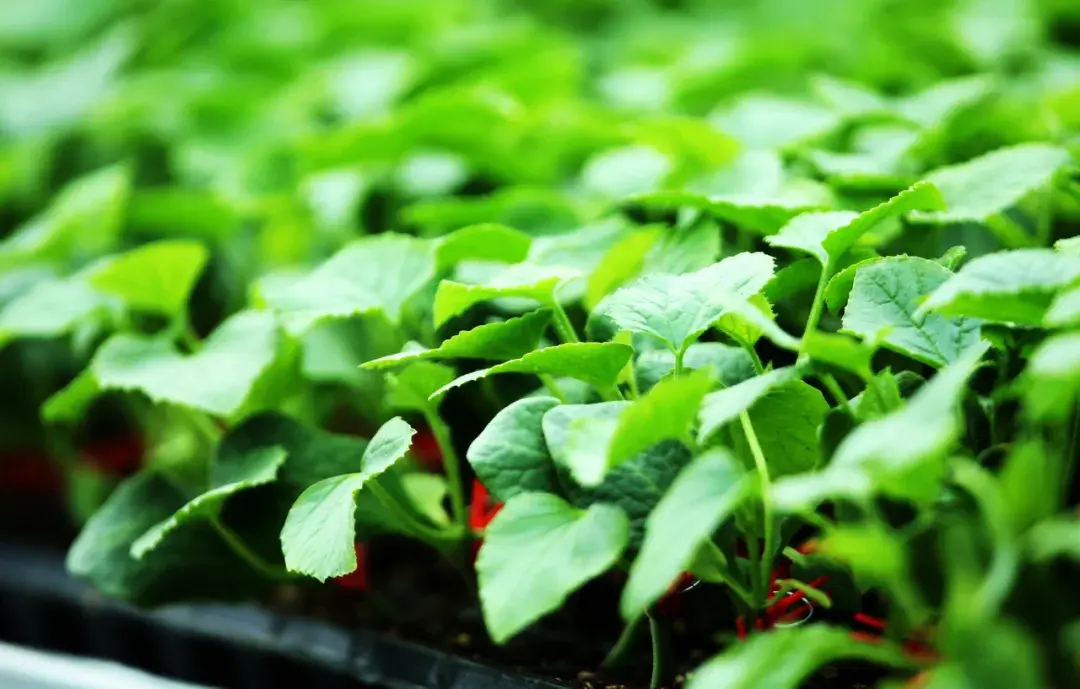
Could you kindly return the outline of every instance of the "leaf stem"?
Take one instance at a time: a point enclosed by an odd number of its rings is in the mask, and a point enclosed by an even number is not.
[[[743,348],[749,355],[751,359],[757,375],[760,375],[764,373],[764,365],[752,344],[743,342]]]
[[[454,447],[450,430],[436,410],[430,407],[424,411],[425,419],[435,437],[443,458],[443,465],[446,470],[451,506],[454,522],[460,529],[466,529],[468,517],[465,501],[464,490],[460,461]]]
[[[985,223],[995,236],[1005,248],[1013,249],[1018,248],[1025,248],[1033,246],[1034,240],[1022,226],[1004,213],[999,213],[986,219]]]
[[[850,415],[852,415],[852,411],[848,397],[833,375],[827,372],[821,372],[818,376],[838,404]]]
[[[722,574],[722,583],[730,588],[744,603],[753,608],[755,601],[754,595],[743,586],[738,580],[735,573],[731,569],[728,559],[720,549],[712,540],[706,542],[706,552],[712,560],[711,566]]]
[[[548,374],[538,374],[539,379],[552,395],[562,404],[566,404],[568,400],[565,393],[554,377]]]
[[[685,349],[681,348],[675,352],[675,357],[673,375],[675,377],[680,377],[683,373]]]
[[[560,304],[556,300],[552,300],[553,314],[553,318],[552,323],[558,336],[563,343],[576,343],[580,341],[568,316]]]
[[[223,523],[218,515],[212,513],[207,519],[214,529],[234,553],[262,575],[267,578],[274,581],[288,581],[296,577],[283,568],[270,564],[247,546],[241,537]]]
[[[804,330],[804,337],[808,334],[816,330],[822,314],[825,298],[825,291],[833,271],[833,261],[831,258],[823,264],[813,299],[810,312]],[[803,358],[802,354],[799,358]]]
[[[775,535],[774,530],[772,508],[770,499],[771,483],[769,472],[763,452],[747,411],[741,411],[740,416],[740,422],[747,440],[757,468],[761,484],[762,501],[764,525],[763,524],[764,541],[761,559],[761,572],[762,590],[768,595],[767,589],[771,575]]]
[[[652,645],[652,670],[649,689],[662,689],[667,672],[667,631],[664,626],[663,620],[657,615],[655,608],[648,608],[645,613],[649,621],[649,626]]]
[[[638,616],[625,625],[618,639],[615,644],[601,663],[601,668],[606,669],[613,669],[622,665],[633,645],[637,637],[642,618]]]
[[[404,525],[417,536],[432,545],[437,546],[448,541],[460,540],[465,532],[460,526],[456,525],[452,528],[443,530],[428,526],[419,521],[379,484],[376,479],[365,484],[365,489],[369,490]]]
[[[1062,480],[1059,509],[1064,509],[1068,504],[1068,499],[1075,474],[1078,436],[1080,438],[1080,406],[1073,410],[1068,432],[1063,460]]]

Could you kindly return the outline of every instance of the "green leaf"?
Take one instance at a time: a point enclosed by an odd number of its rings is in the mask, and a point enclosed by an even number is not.
[[[96,378],[91,371],[84,369],[79,375],[66,386],[49,397],[41,407],[41,417],[47,423],[76,423],[81,420],[90,404],[97,399],[101,393],[101,389]]]
[[[431,399],[440,398],[451,389],[495,374],[514,373],[524,373],[572,378],[586,382],[599,389],[611,388],[616,383],[623,368],[633,355],[633,348],[617,343],[588,343],[571,343],[546,347],[529,353],[519,359],[506,362],[461,376],[433,393]]]
[[[466,457],[479,479],[497,500],[504,502],[521,493],[540,492],[558,494],[560,490],[554,462],[549,452],[544,436],[542,423],[544,415],[559,404],[558,400],[548,397],[522,398],[500,411],[488,424],[467,450]]]
[[[819,439],[820,430],[830,407],[819,390],[800,380],[792,380],[771,389],[751,405],[747,411],[773,478],[810,471],[820,466],[822,460]],[[732,431],[736,446],[749,465],[754,463],[741,426],[734,426]]]
[[[689,437],[702,399],[715,386],[712,372],[706,369],[662,380],[647,393],[624,410],[620,416],[607,459],[607,467],[618,465],[662,440],[679,440]]]
[[[570,472],[573,428],[577,424],[605,421],[615,422],[630,403],[626,402],[607,402],[595,404],[560,405],[549,410],[544,416],[542,426],[549,451],[555,462],[563,493],[573,505],[584,508],[601,501],[620,506],[630,519],[631,543],[639,543],[647,516],[662,497],[678,473],[690,460],[690,453],[681,442],[663,441],[612,469],[598,486],[585,487],[576,482]]]
[[[186,306],[189,295],[209,259],[209,252],[202,243],[183,240],[165,240],[146,245],[108,259],[90,270],[88,280],[91,286],[101,292],[121,299],[131,308],[173,316],[182,312]]]
[[[825,297],[826,304],[830,312],[837,313],[846,305],[853,287],[857,272],[862,268],[883,261],[884,257],[872,257],[856,262],[832,276],[826,286]]]
[[[811,508],[824,499],[842,497],[861,499],[875,492],[922,503],[935,496],[945,471],[944,459],[965,428],[958,418],[957,408],[966,391],[966,384],[989,345],[982,341],[968,350],[954,363],[944,368],[916,392],[903,408],[861,425],[844,438],[826,469],[818,474],[789,477],[773,484],[772,499],[779,509],[795,511]]]
[[[755,376],[755,370],[753,360],[744,348],[720,343],[694,343],[686,349],[683,358],[684,370],[710,369],[717,382],[724,387],[729,387]],[[643,352],[638,356],[635,365],[639,388],[645,393],[674,369],[675,354],[666,349],[655,349]]]
[[[483,223],[464,227],[440,238],[435,246],[436,264],[440,270],[445,270],[464,260],[478,260],[516,263],[525,260],[533,241],[530,235],[502,224],[494,223]]]
[[[1020,381],[1024,397],[1025,412],[1033,418],[1048,421],[1064,421],[1075,403],[1080,389],[1080,332],[1070,332],[1051,336],[1042,342],[1031,354]]]
[[[482,285],[470,285],[447,280],[441,281],[436,292],[433,310],[435,328],[440,327],[452,318],[461,314],[477,303],[500,298],[511,297],[533,300],[544,306],[553,306],[558,303],[557,294],[560,287],[579,274],[577,270],[560,266],[538,266],[526,264],[512,266]]]
[[[249,600],[267,588],[267,581],[234,554],[205,520],[195,520],[179,524],[168,540],[139,560],[132,558],[130,552],[133,543],[151,528],[170,517],[184,506],[187,498],[163,475],[150,468],[124,481],[88,522],[68,552],[66,566],[71,575],[89,580],[102,594],[147,606],[194,600]]]
[[[952,277],[932,293],[923,305],[921,310],[931,310],[944,315],[962,315],[994,322],[1036,327],[1040,326],[1051,303],[1057,293],[1080,280],[1080,258],[1048,249],[1020,249],[981,256],[966,264]]]
[[[1037,562],[1044,562],[1060,557],[1064,557],[1080,563],[1080,522],[1074,518],[1062,517],[1053,519],[1047,519],[1037,524],[1028,532],[1027,537],[1028,550],[1032,559]]]
[[[492,639],[497,643],[503,643],[535,621],[558,608],[568,595],[615,564],[628,544],[628,521],[620,509],[610,505],[596,504],[583,511],[573,507],[557,496],[544,493],[525,493],[510,499],[489,526],[476,565],[484,619]]]
[[[217,514],[225,502],[236,493],[273,482],[286,458],[286,451],[279,447],[270,447],[227,461],[228,455],[219,455],[212,467],[210,489],[186,503],[168,518],[150,528],[131,545],[130,552],[134,559],[141,560],[158,546],[183,524]]]
[[[610,247],[588,278],[585,297],[585,305],[591,309],[604,297],[629,280],[641,273],[648,255],[661,233],[661,228],[652,227],[630,233]]]
[[[388,387],[387,402],[392,409],[425,412],[431,409],[430,397],[438,390],[453,381],[455,374],[453,369],[444,365],[426,361],[418,361],[409,365],[401,371],[388,377]]]
[[[434,359],[438,360],[459,358],[470,359],[508,360],[519,358],[532,351],[537,349],[551,319],[553,313],[547,308],[503,321],[488,323],[457,334],[443,341],[439,347],[431,349],[408,350],[363,363],[362,368],[377,369],[401,365],[420,360]]]
[[[697,458],[682,470],[668,491],[652,512],[646,522],[644,542],[630,572],[630,576],[622,595],[621,608],[623,617],[629,620],[638,617],[646,607],[662,596],[680,573],[688,569],[696,551],[740,505],[747,494],[744,471],[726,451],[715,450]]]
[[[851,372],[865,380],[872,376],[871,363],[874,352],[873,348],[845,335],[813,331],[805,334],[802,339],[801,349],[813,360]]]
[[[270,371],[282,345],[280,333],[272,316],[263,312],[243,311],[227,320],[212,333],[198,353],[188,356],[179,353],[168,340],[125,334],[115,335],[100,347],[89,367],[102,390],[110,389],[141,392],[154,401],[175,404],[229,418],[241,411],[264,375]]]
[[[979,338],[979,323],[972,319],[950,318],[940,314],[921,312],[919,306],[924,298],[949,281],[952,274],[937,262],[915,257],[899,256],[885,259],[859,269],[855,277],[854,284],[842,321],[844,331],[873,341],[916,360],[938,368],[953,362]]]
[[[345,575],[357,568],[354,545],[356,538],[356,494],[405,455],[409,448],[415,431],[403,420],[395,417],[383,425],[372,439],[363,455],[358,473],[341,475],[323,480],[309,487],[297,500],[290,511],[281,532],[281,541],[287,569],[324,581],[328,578]]]
[[[760,689],[797,689],[819,668],[844,661],[860,661],[905,668],[910,664],[901,649],[889,643],[873,644],[854,639],[849,629],[812,624],[792,629],[779,629],[766,634],[755,634],[747,642],[734,645],[724,653],[707,662],[695,671],[686,689]]]
[[[901,407],[903,402],[897,380],[889,370],[884,370],[867,381],[866,387],[862,393],[851,400],[851,405],[855,415],[860,421],[868,421],[885,415]]]
[[[773,246],[783,247],[807,253],[815,257],[824,265],[834,263],[858,242],[861,237],[885,219],[914,210],[944,210],[943,198],[934,186],[925,182],[919,182],[891,199],[862,213],[843,211],[808,213],[795,217],[775,235],[766,238],[766,242]]]
[[[699,413],[700,427],[698,434],[698,442],[704,444],[719,429],[734,419],[742,412],[748,409],[772,390],[798,378],[798,370],[794,367],[784,367],[763,374],[705,396]]]
[[[925,180],[939,188],[947,209],[934,212],[915,212],[911,214],[913,220],[938,223],[982,222],[1012,207],[1029,193],[1050,184],[1054,176],[1069,160],[1069,152],[1058,147],[1040,143],[1027,143],[1011,147],[998,149],[964,163],[934,170],[925,176]]]
[[[708,120],[719,130],[731,135],[749,148],[772,148],[785,149],[826,134],[840,124],[840,117],[834,112],[811,102],[752,92],[740,97],[735,103],[710,115]]]
[[[399,321],[403,304],[435,277],[435,259],[431,244],[424,240],[392,233],[384,233],[354,241],[309,273],[299,277],[264,279],[257,285],[258,292],[264,302],[278,317],[287,331],[294,335],[302,334],[323,321],[380,312],[393,322]]]
[[[1080,288],[1072,288],[1058,294],[1051,303],[1044,316],[1043,323],[1046,327],[1055,328],[1075,327],[1080,324]]]
[[[77,275],[61,280],[51,279],[43,280],[13,299],[0,310],[0,347],[10,341],[21,338],[53,338],[70,333],[77,325],[93,316],[106,313],[111,301],[90,287],[82,276]]]
[[[621,329],[650,335],[662,341],[673,351],[682,351],[722,317],[731,303],[736,300],[745,300],[760,291],[773,275],[774,259],[762,253],[742,253],[696,272],[682,275],[649,275],[619,290],[603,301],[599,309]]]
[[[703,218],[690,225],[666,229],[653,244],[649,253],[645,258],[642,273],[663,273],[680,274],[702,269],[716,262],[721,250],[721,232],[714,220]]]

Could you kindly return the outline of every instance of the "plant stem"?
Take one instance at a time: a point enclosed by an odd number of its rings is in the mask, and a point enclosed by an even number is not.
[[[825,298],[825,294],[826,288],[833,271],[833,261],[830,259],[823,265],[813,299],[810,312],[804,330],[804,336],[816,330],[822,314]]]
[[[1013,249],[1030,247],[1034,245],[1034,240],[1023,227],[1011,218],[1002,213],[987,218],[986,225],[1005,248]]]
[[[596,388],[601,397],[606,401],[620,401],[625,400],[625,397],[619,389],[617,385],[613,385],[601,388]]]
[[[667,631],[664,627],[663,620],[656,615],[655,609],[649,608],[645,613],[648,618],[652,647],[652,671],[649,689],[662,689],[667,672],[667,640],[666,635]]]
[[[683,372],[685,349],[679,349],[675,354],[674,369],[673,373],[674,377],[682,376]]]
[[[576,343],[580,341],[565,311],[559,303],[553,300],[552,304],[553,310],[553,318],[552,323],[558,336],[563,343]]]
[[[1060,499],[1058,509],[1064,509],[1068,504],[1068,500],[1075,473],[1078,435],[1080,437],[1080,407],[1076,407],[1073,411],[1065,446],[1061,476]]]
[[[835,378],[831,373],[823,372],[818,375],[819,378],[839,405],[851,416],[852,412],[848,398],[844,391]]]
[[[608,669],[612,669],[621,666],[632,647],[637,637],[642,617],[639,616],[630,621],[624,628],[614,646],[601,663],[601,668]]]
[[[743,348],[749,355],[751,359],[757,375],[760,375],[764,373],[764,365],[752,344],[743,343]]]
[[[410,530],[420,538],[432,545],[438,546],[449,541],[455,541],[461,539],[465,532],[459,525],[443,530],[424,524],[416,519],[389,494],[375,479],[365,484],[365,489],[370,490],[374,496]]]
[[[753,607],[755,599],[753,594],[747,590],[738,580],[735,573],[731,569],[728,559],[715,543],[709,540],[705,551],[712,560],[711,566],[722,574],[723,578],[721,583],[727,586],[748,606]]]
[[[762,590],[768,595],[767,589],[771,575],[775,534],[770,496],[771,482],[765,458],[751,421],[746,411],[741,411],[740,416],[740,422],[747,439],[760,478],[764,521],[763,529],[764,535],[764,541],[761,559],[761,572]]]
[[[285,569],[278,567],[267,562],[260,556],[248,547],[241,537],[223,523],[218,515],[212,514],[209,518],[210,524],[234,553],[262,575],[267,578],[274,581],[287,581],[296,578]]]
[[[1053,201],[1056,179],[1052,178],[1040,195],[1039,202],[1040,205],[1037,223],[1038,246],[1046,246],[1050,244],[1052,232],[1053,214]]]
[[[556,380],[550,374],[538,374],[539,379],[552,395],[561,403],[566,404],[568,399]]]
[[[425,418],[435,437],[443,458],[443,463],[448,479],[448,487],[454,523],[461,529],[466,529],[468,517],[466,508],[460,462],[454,447],[450,430],[435,409],[429,408],[424,411]]]

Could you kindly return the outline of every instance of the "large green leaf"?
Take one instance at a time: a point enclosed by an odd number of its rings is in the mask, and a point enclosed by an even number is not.
[[[439,327],[450,319],[463,313],[475,304],[499,298],[512,297],[530,300],[545,306],[557,305],[559,289],[572,279],[580,275],[578,270],[561,266],[540,266],[528,264],[518,264],[498,274],[485,284],[473,285],[446,280],[441,281],[435,296],[433,312],[435,326]]]
[[[748,409],[772,390],[798,378],[798,370],[793,367],[785,367],[751,378],[732,386],[707,395],[703,400],[700,411],[700,428],[698,434],[698,443],[704,443],[719,429],[737,417],[742,412]]]
[[[644,541],[631,569],[630,576],[622,595],[621,608],[624,618],[632,619],[640,615],[645,608],[664,594],[679,574],[688,569],[696,551],[740,505],[747,494],[745,474],[739,465],[725,450],[715,450],[697,458],[683,469],[646,521]]]
[[[547,347],[531,352],[520,358],[470,373],[460,377],[433,393],[432,398],[441,397],[452,388],[496,374],[511,373],[524,373],[572,378],[586,382],[600,389],[607,389],[614,385],[623,369],[633,355],[633,348],[617,343],[588,343],[571,343]]]
[[[258,286],[259,295],[291,334],[301,334],[323,321],[379,312],[395,323],[400,317],[402,306],[409,298],[434,278],[436,266],[433,245],[427,241],[404,235],[385,233],[354,241],[308,274],[298,277],[264,279]]]
[[[270,447],[241,456],[237,462],[216,462],[212,467],[210,488],[187,503],[168,518],[150,528],[131,545],[131,557],[141,559],[160,545],[162,541],[184,524],[190,521],[216,516],[225,502],[236,493],[272,482],[277,478],[278,472],[286,457],[286,451],[279,447]]]
[[[560,606],[567,596],[614,565],[628,544],[628,526],[626,514],[612,505],[596,504],[585,510],[577,509],[555,495],[543,493],[524,493],[510,499],[488,527],[476,566],[484,619],[492,639],[497,643],[503,643],[529,625]]]
[[[119,298],[133,309],[160,313],[172,317],[184,310],[191,291],[209,259],[209,252],[201,243],[183,240],[164,240],[143,246],[108,259],[90,270],[88,280],[91,286],[100,292]]]
[[[545,309],[502,321],[488,323],[452,336],[433,349],[412,349],[365,362],[362,367],[375,369],[401,365],[414,361],[428,359],[451,359],[455,358],[501,360],[517,359],[538,348],[552,315],[551,311]]]
[[[357,566],[354,544],[356,539],[356,494],[388,469],[408,451],[415,431],[400,418],[394,418],[383,425],[369,443],[360,462],[359,472],[332,477],[310,486],[297,500],[290,511],[281,532],[282,549],[288,570],[302,573],[322,581],[354,571]]]
[[[854,639],[848,629],[815,624],[792,629],[783,629],[755,635],[747,641],[736,645],[706,663],[696,670],[687,685],[688,689],[797,689],[819,668],[843,661],[861,661],[906,668],[910,663],[900,648],[889,643],[874,644]]]
[[[822,460],[819,439],[820,430],[830,407],[819,390],[802,381],[791,380],[769,390],[746,410],[773,478],[806,472],[819,467]],[[754,463],[741,426],[734,426],[732,432],[736,447],[749,466]]]
[[[1064,327],[1075,327],[1080,324],[1080,287],[1074,287],[1060,293],[1053,300],[1046,312],[1044,318],[1044,326],[1057,328]]]
[[[49,338],[68,334],[84,320],[107,313],[111,300],[92,288],[82,276],[77,275],[64,279],[47,279],[37,283],[5,305],[0,310],[0,347],[10,341],[21,338]]]
[[[389,375],[387,381],[387,402],[394,410],[409,410],[424,413],[432,410],[431,396],[438,390],[453,381],[455,374],[454,370],[448,366],[428,361],[415,361],[397,373]]]
[[[911,217],[916,220],[939,223],[983,222],[1013,206],[1029,193],[1049,184],[1057,171],[1069,161],[1069,153],[1061,148],[1043,143],[1028,143],[996,150],[964,163],[935,170],[926,175],[925,180],[939,188],[947,209],[934,212],[914,212]]]
[[[211,334],[199,352],[186,356],[178,352],[168,340],[127,334],[115,335],[100,348],[89,366],[102,390],[112,389],[141,392],[154,401],[175,404],[230,418],[242,410],[260,381],[277,359],[281,345],[281,334],[272,316],[266,312],[244,311],[230,318]]]
[[[885,219],[914,210],[939,210],[945,208],[939,192],[934,186],[925,182],[919,182],[889,200],[862,213],[843,211],[808,213],[795,217],[775,235],[766,238],[766,242],[773,246],[783,247],[807,253],[815,257],[824,265],[833,264],[859,241],[861,237]]]
[[[649,275],[615,292],[597,308],[620,329],[651,335],[666,344],[672,351],[681,352],[720,319],[733,301],[744,301],[761,290],[773,275],[774,259],[762,253],[742,253],[695,272],[682,275]]]
[[[500,411],[489,423],[468,449],[466,457],[479,479],[498,501],[505,501],[521,493],[530,492],[560,493],[560,486],[554,464],[544,437],[542,423],[544,415],[559,404],[558,400],[548,397],[532,397],[519,400]]]
[[[988,321],[1037,327],[1041,325],[1048,308],[1057,293],[1080,280],[1080,258],[1048,249],[1022,249],[985,255],[970,261],[929,296],[922,308],[946,315],[980,318]]]
[[[630,519],[631,543],[640,542],[645,520],[652,509],[659,501],[678,473],[692,459],[689,450],[680,442],[667,440],[656,444],[609,471],[600,484],[595,486],[584,486],[575,480],[570,472],[573,431],[575,425],[590,424],[596,422],[615,422],[630,403],[626,402],[607,402],[595,404],[558,405],[544,415],[542,426],[549,451],[555,462],[563,493],[573,505],[584,508],[598,502],[605,502],[618,505]]]
[[[924,502],[935,497],[945,472],[944,459],[964,430],[956,410],[966,391],[966,384],[989,345],[983,342],[973,346],[954,363],[944,368],[928,383],[921,387],[901,409],[861,425],[844,438],[826,469],[816,474],[789,477],[773,484],[772,500],[782,509],[795,511],[810,508],[827,498],[863,499],[873,493]]]
[[[885,259],[859,268],[842,321],[844,331],[860,336],[932,366],[939,368],[953,362],[979,338],[979,322],[973,319],[948,317],[942,314],[921,312],[919,308],[924,299],[952,277],[948,270],[936,262],[916,257],[899,256]]]

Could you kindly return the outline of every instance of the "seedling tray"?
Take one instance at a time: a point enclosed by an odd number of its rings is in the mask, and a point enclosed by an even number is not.
[[[103,597],[64,573],[62,553],[0,542],[0,640],[69,654],[109,659],[162,676],[227,689],[385,689],[565,689],[561,685],[504,671],[386,636],[362,630],[349,630],[322,623],[273,613],[253,605],[179,605],[152,611],[140,610]]]

